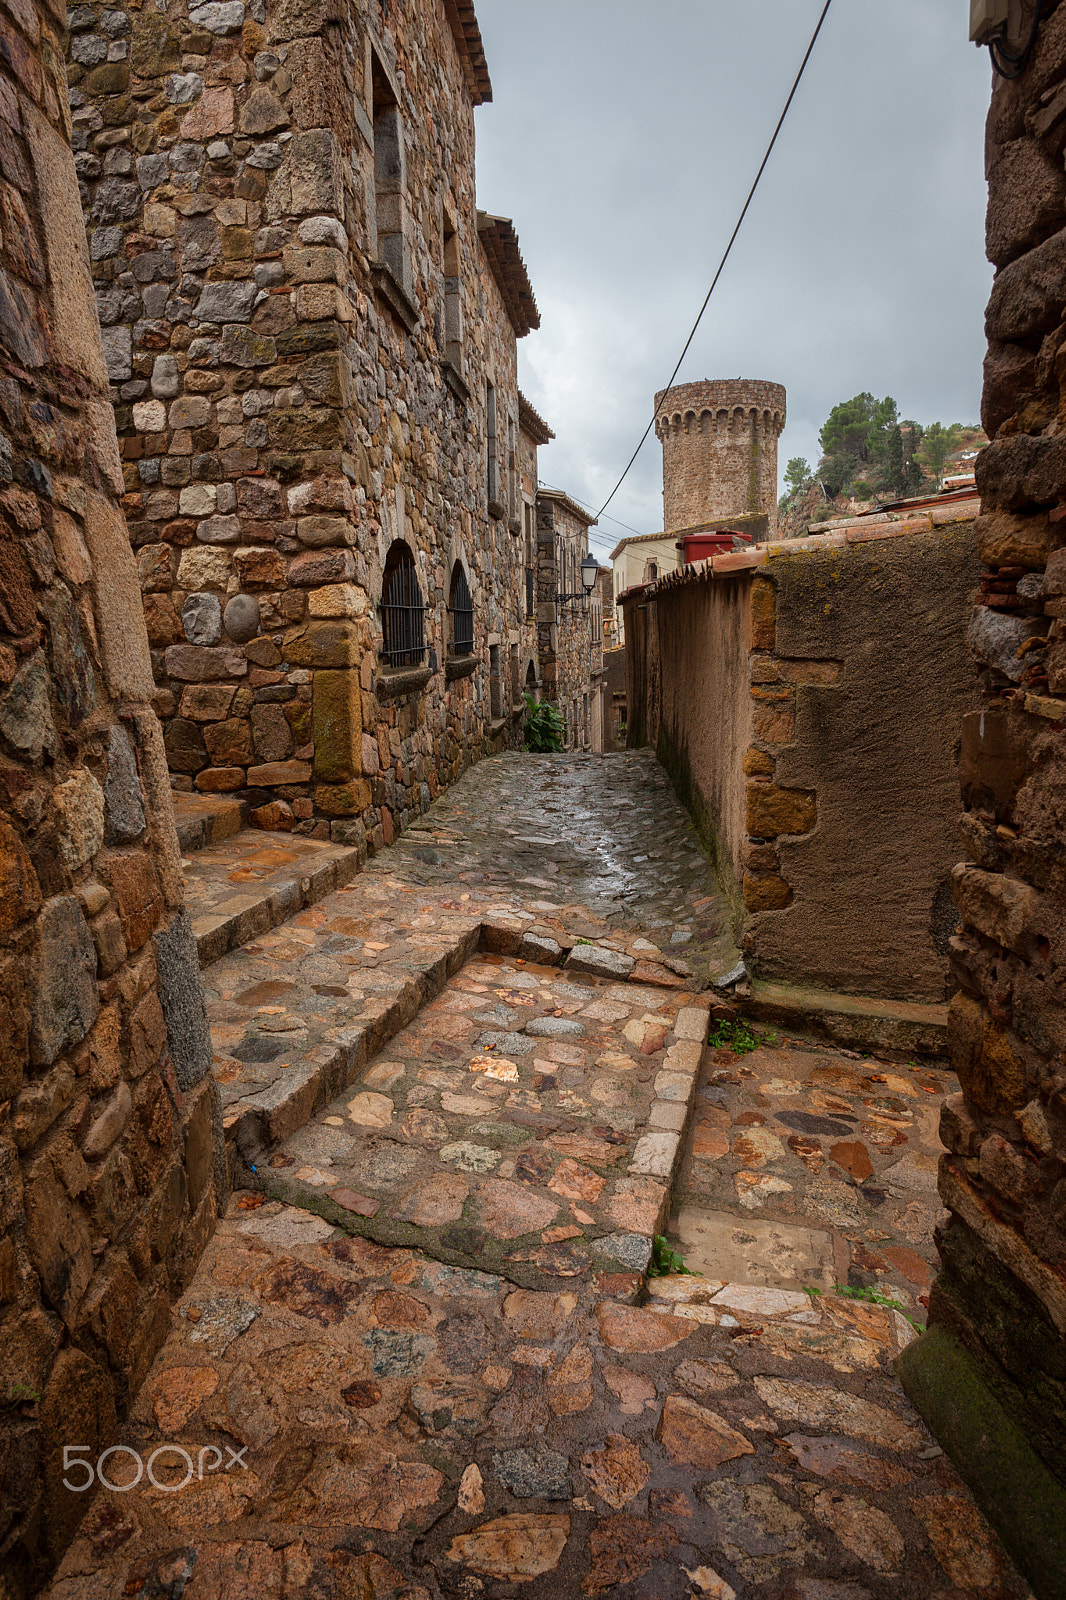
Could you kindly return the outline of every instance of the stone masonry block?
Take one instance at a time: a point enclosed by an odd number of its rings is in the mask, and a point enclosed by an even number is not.
[[[782,788],[772,783],[749,783],[747,790],[747,832],[753,836],[771,838],[784,834],[801,835],[810,832],[817,823],[817,808],[815,795],[810,791]]]
[[[361,658],[358,630],[350,622],[312,621],[287,633],[281,645],[284,660],[290,665],[318,669],[339,669],[359,666]]]
[[[183,909],[153,938],[159,978],[159,991],[166,1027],[169,1047],[179,1086],[184,1090],[191,1089],[211,1072],[212,1048],[195,937],[189,912]]]
[[[362,724],[361,691],[358,672],[351,670],[336,671],[326,670],[315,673],[312,697],[313,714],[314,770],[316,779],[327,784],[344,783],[361,774]]]
[[[105,495],[91,489],[86,493],[85,535],[95,573],[93,603],[108,689],[116,699],[148,702],[155,691],[142,606],[138,571],[123,516]]]
[[[997,1025],[983,1006],[964,992],[959,992],[950,1003],[948,1023],[948,1043],[952,1064],[967,1099],[981,1111],[991,1115],[1000,1115],[1025,1105],[1030,1097],[1024,1063],[1011,1035]]]
[[[37,938],[36,995],[33,1008],[32,1048],[35,1060],[49,1066],[64,1049],[84,1038],[100,1009],[96,983],[97,953],[79,902],[72,896],[59,896],[47,902],[39,916]]]
[[[345,784],[335,785],[317,785],[315,792],[315,802],[317,809],[328,815],[341,816],[356,816],[371,805],[371,793],[369,784],[365,780],[359,779]]]
[[[1057,921],[1057,913],[1044,907],[1043,896],[1031,886],[1003,875],[964,864],[956,867],[952,874],[954,896],[964,921],[995,942],[1021,956],[1031,956],[1033,944],[1040,931],[1052,929]]]

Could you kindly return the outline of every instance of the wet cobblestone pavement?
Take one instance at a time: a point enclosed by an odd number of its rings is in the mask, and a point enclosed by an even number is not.
[[[117,1454],[50,1591],[51,1600],[497,1600],[620,1595],[671,1600],[1032,1600],[962,1483],[906,1399],[890,1365],[916,1329],[899,1311],[835,1295],[833,1283],[876,1283],[919,1312],[934,1213],[935,1111],[950,1075],[781,1041],[742,1056],[707,1046],[705,975],[733,964],[724,903],[664,776],[646,754],[611,759],[506,757],[476,767],[402,839],[341,888],[312,883],[288,836],[244,834],[189,861],[201,914],[235,917],[226,938],[247,939],[204,971],[235,1189],[125,1427],[123,1442],[154,1470],[134,1484],[134,1457]],[[651,1238],[666,1218],[681,1158],[676,1225],[701,1275],[644,1278]],[[300,906],[278,926],[255,902],[285,892],[286,874],[299,884]]]
[[[315,1204],[339,1221],[346,1210],[367,1219],[361,1231],[382,1243],[418,1245],[441,1259],[490,1266],[520,1283],[582,1276],[594,1269],[635,1273],[630,1292],[634,1297],[667,1212],[669,1188],[707,1033],[709,999],[640,984],[615,982],[489,955],[475,957],[370,1064],[362,1077],[271,1155],[265,1174],[295,1204]]]
[[[838,1300],[682,1277],[657,1280],[650,1304],[634,1308],[585,1285],[531,1293],[496,1277],[342,1235],[312,1214],[240,1194],[208,1250],[134,1410],[126,1439],[145,1461],[164,1444],[183,1448],[155,1457],[156,1480],[121,1492],[136,1470],[129,1456],[111,1463],[118,1491],[97,1498],[51,1592],[51,1600],[97,1600],[106,1595],[183,1596],[185,1600],[408,1600],[624,1595],[755,1600],[1012,1600],[1028,1594],[948,1462],[906,1402],[888,1364],[913,1331],[895,1311]]]
[[[745,1281],[790,1287],[843,1285],[885,1291],[923,1323],[928,1290],[937,1264],[932,1231],[944,1214],[936,1189],[940,1108],[945,1097],[958,1092],[957,1078],[944,1064],[896,1062],[819,1048],[806,1042],[785,1039],[737,1057],[727,1050],[707,1052],[675,1192],[673,1228],[688,1261],[704,1270],[744,1275]]]

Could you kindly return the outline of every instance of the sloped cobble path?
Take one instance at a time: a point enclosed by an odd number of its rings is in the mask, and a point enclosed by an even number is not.
[[[777,1043],[747,1056],[706,1046],[710,1004],[701,975],[733,964],[723,902],[677,803],[653,761],[629,758],[502,758],[476,768],[405,837],[350,880],[302,843],[268,834],[189,860],[204,936],[229,948],[204,971],[235,1192],[127,1422],[124,1441],[50,1592],[51,1600],[495,1600],[624,1595],[653,1600],[1032,1600],[962,1483],[907,1401],[890,1365],[916,1329],[899,1311],[834,1295],[888,1194],[894,1161],[926,1175],[933,1152],[921,1106],[951,1085],[946,1074]],[[692,1238],[700,1275],[645,1278],[653,1234],[665,1225],[679,1171],[680,1227],[695,1208],[734,1231]],[[798,1236],[826,1228],[825,1259],[755,1237],[787,1223]],[[278,895],[298,907],[279,920],[259,907]],[[906,1274],[919,1268],[886,1245],[880,1259]],[[904,1207],[892,1229],[931,1227]]]

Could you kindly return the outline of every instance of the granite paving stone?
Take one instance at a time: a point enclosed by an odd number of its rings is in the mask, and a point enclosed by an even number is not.
[[[915,1330],[889,1308],[683,1277],[652,1280],[649,1305],[627,1306],[585,1278],[554,1292],[518,1289],[503,1275],[451,1267],[414,1248],[389,1248],[331,1227],[308,1233],[298,1210],[243,1189],[209,1245],[125,1426],[123,1443],[153,1465],[153,1485],[127,1453],[111,1461],[113,1487],[97,1493],[49,1591],[50,1600],[113,1600],[133,1594],[254,1594],[257,1600],[343,1600],[354,1595],[399,1600],[466,1600],[516,1593],[538,1600],[620,1593],[677,1600],[709,1595],[751,1600],[1032,1600],[959,1478],[911,1408],[890,1367]],[[832,1359],[857,1339],[875,1349],[870,1366],[845,1373]],[[677,1315],[711,1294],[721,1314],[712,1324]],[[814,1337],[810,1349],[791,1341],[799,1330]]]
[[[310,890],[277,922],[233,924],[238,943],[205,970],[216,1079],[224,1102],[234,1193],[126,1422],[123,1441],[154,1469],[138,1482],[128,1455],[89,1507],[49,1600],[117,1600],[120,1595],[255,1595],[257,1600],[485,1600],[631,1594],[649,1600],[1032,1600],[1028,1590],[895,1380],[891,1363],[917,1331],[899,1310],[834,1294],[835,1281],[886,1287],[913,1315],[930,1255],[936,1108],[954,1084],[944,1071],[776,1042],[746,1056],[709,1048],[707,974],[733,965],[724,901],[664,775],[645,752],[616,759],[508,757],[482,763],[351,881]],[[222,915],[242,872],[261,902],[285,881],[314,880],[311,856],[282,859],[306,840],[236,829],[199,814],[204,849],[189,869],[204,915]],[[644,1278],[682,1157],[679,1224],[695,1274]],[[606,952],[583,966],[574,949]]]

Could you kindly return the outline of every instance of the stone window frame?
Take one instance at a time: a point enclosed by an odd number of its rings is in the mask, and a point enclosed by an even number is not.
[[[426,606],[423,599],[414,552],[406,540],[397,537],[390,545],[383,573],[379,612],[382,626],[381,661],[385,671],[419,668],[424,665],[427,647],[425,625]]]
[[[370,234],[375,243],[376,256],[371,265],[371,278],[376,291],[409,332],[413,332],[421,318],[414,296],[413,270],[408,229],[408,214],[405,133],[398,88],[380,47],[368,38],[368,82],[373,143],[374,179],[371,200]]]
[[[444,286],[444,358],[458,377],[462,378],[464,332],[463,321],[461,254],[459,233],[452,215],[444,208],[442,224],[442,267]]]
[[[489,517],[500,519],[505,515],[505,508],[499,497],[498,424],[498,412],[496,387],[491,379],[486,379],[485,392],[486,456],[485,471],[487,506]]]
[[[465,659],[473,655],[475,650],[474,627],[474,606],[472,593],[462,558],[457,558],[453,565],[449,585],[449,595],[446,609],[449,619],[447,634],[447,655],[454,659]],[[469,621],[469,628],[460,634],[460,619]],[[456,604],[457,591],[460,604]]]

